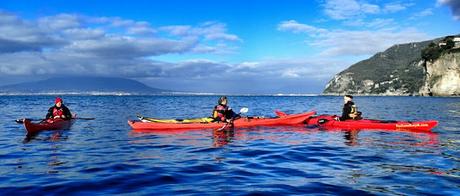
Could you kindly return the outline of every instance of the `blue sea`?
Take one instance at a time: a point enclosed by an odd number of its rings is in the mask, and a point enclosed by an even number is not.
[[[355,97],[355,102],[365,118],[395,120],[419,120],[436,119],[440,124],[432,132],[420,133],[378,130],[332,131],[303,127],[272,127],[238,128],[227,131],[205,130],[140,132],[132,131],[127,123],[127,119],[135,119],[137,114],[161,118],[185,118],[209,116],[219,96],[63,96],[66,105],[80,117],[93,117],[97,120],[77,120],[71,130],[45,131],[32,138],[27,138],[25,129],[13,120],[20,118],[43,118],[47,110],[54,102],[54,96],[0,96],[0,195],[26,194],[39,195],[97,195],[116,194],[141,195],[371,195],[458,195],[460,191],[460,98],[412,97]],[[248,116],[274,116],[274,110],[280,110],[290,114],[314,110],[321,114],[340,114],[342,105],[342,98],[333,96],[229,96],[229,104],[235,110],[245,107],[249,108]]]

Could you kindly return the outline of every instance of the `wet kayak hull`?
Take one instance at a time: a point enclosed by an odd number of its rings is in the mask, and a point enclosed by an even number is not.
[[[31,122],[32,121],[28,119],[24,119],[24,126],[26,130],[29,134],[47,130],[63,130],[70,129],[70,128],[75,121],[75,119],[68,120],[64,120],[58,119],[50,122],[44,121],[39,123],[35,123]]]
[[[313,117],[306,120],[307,125],[312,126],[316,126],[324,128],[333,129],[345,129],[349,130],[356,129],[373,129],[396,130],[404,130],[425,131],[429,131],[433,129],[433,128],[437,126],[438,122],[434,120],[411,122],[413,121],[399,121],[377,120],[368,119],[356,120],[337,121],[333,118],[336,116],[326,115],[321,115],[319,116]]]
[[[297,114],[288,115],[277,118],[241,118],[234,121],[234,127],[241,127],[264,126],[282,126],[297,125],[302,124],[311,116],[315,114],[314,110],[313,112],[309,112]],[[191,129],[210,129],[221,128],[226,125],[226,123],[218,122],[212,123],[165,123],[149,122],[135,121],[129,120],[128,123],[132,128],[134,130],[168,130]]]

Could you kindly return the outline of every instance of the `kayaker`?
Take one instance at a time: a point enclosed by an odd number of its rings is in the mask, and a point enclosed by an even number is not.
[[[362,119],[361,118],[361,111],[360,113],[357,109],[357,107],[353,101],[353,96],[351,95],[346,95],[342,98],[344,98],[344,104],[341,117],[336,120],[338,120],[342,121],[351,119],[356,120]]]
[[[46,119],[63,119],[67,120],[72,118],[72,116],[70,110],[63,104],[63,100],[59,97],[56,97],[55,101],[55,105],[49,108],[48,112],[46,116]]]
[[[218,103],[219,104],[214,107],[212,118],[215,120],[213,121],[222,122],[229,122],[240,116],[237,114],[227,105],[228,103],[227,97],[224,96],[219,98]]]

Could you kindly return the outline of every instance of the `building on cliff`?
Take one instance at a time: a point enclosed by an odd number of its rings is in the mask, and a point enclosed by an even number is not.
[[[453,41],[455,44],[454,48],[460,48],[460,37],[455,37],[454,36]]]

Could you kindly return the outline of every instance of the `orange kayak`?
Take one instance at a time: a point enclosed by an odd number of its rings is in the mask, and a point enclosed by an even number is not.
[[[241,127],[264,126],[282,126],[299,125],[304,123],[310,117],[316,114],[316,112],[312,111],[307,113],[293,114],[287,115],[274,118],[257,118],[245,117],[235,120],[233,124],[235,128],[236,127]],[[222,122],[200,123],[174,123],[152,122],[147,122],[128,120],[128,124],[135,130],[167,130],[190,129],[210,129],[221,128],[227,124]]]

